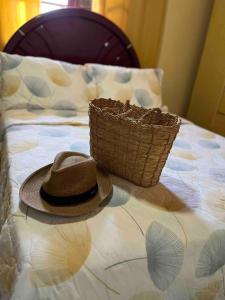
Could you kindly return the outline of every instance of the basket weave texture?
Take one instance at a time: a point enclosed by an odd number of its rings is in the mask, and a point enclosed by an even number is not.
[[[96,160],[98,165],[112,173],[128,180],[140,186],[148,187],[157,184],[161,173],[166,161],[174,140],[179,130],[180,124],[180,119],[176,116],[166,113],[162,113],[160,109],[147,109],[133,105],[130,105],[128,100],[125,104],[109,99],[102,98],[93,100],[89,106],[90,126],[90,144],[91,154]]]

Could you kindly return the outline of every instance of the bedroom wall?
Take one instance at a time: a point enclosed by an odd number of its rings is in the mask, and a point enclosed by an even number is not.
[[[195,78],[203,47],[205,38],[207,31],[212,7],[214,0],[168,0],[167,5],[166,14],[164,22],[164,29],[161,41],[161,48],[159,52],[158,63],[157,65],[164,70],[163,95],[164,103],[169,106],[170,111],[180,115],[185,116],[187,111]]]

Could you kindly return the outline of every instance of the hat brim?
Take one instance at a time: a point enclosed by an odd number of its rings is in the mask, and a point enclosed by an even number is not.
[[[80,216],[91,213],[96,210],[101,206],[102,202],[106,200],[112,193],[112,182],[110,176],[101,169],[97,168],[97,177],[98,191],[94,197],[90,198],[90,200],[67,206],[56,206],[49,203],[44,200],[41,196],[40,192],[42,185],[44,179],[52,164],[48,164],[50,165],[45,166],[31,174],[24,182],[21,187],[19,192],[20,198],[25,204],[39,211],[54,215],[63,216]]]

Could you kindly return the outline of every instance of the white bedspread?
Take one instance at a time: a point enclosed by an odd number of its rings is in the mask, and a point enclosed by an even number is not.
[[[114,190],[112,200],[101,210],[88,217],[79,219],[56,217],[41,213],[25,206],[19,202],[19,189],[21,184],[30,173],[46,164],[51,163],[58,152],[68,150],[89,153],[89,132],[87,115],[74,116],[70,111],[37,111],[14,110],[4,113],[2,120],[2,140],[0,204],[2,231],[0,237],[0,283],[1,299],[28,300],[32,299],[97,300],[113,299],[132,300],[154,299],[185,300],[225,299],[225,280],[224,276],[225,250],[225,139],[185,121],[181,128],[161,177],[160,183],[152,188],[140,188],[122,179],[113,176]]]

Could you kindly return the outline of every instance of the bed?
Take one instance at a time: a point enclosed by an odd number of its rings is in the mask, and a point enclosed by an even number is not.
[[[1,223],[0,246],[0,290],[1,299],[27,300],[32,299],[65,299],[98,300],[111,299],[138,300],[225,299],[224,267],[225,261],[225,203],[225,138],[197,126],[187,120],[183,120],[180,130],[160,179],[160,183],[150,189],[139,187],[123,179],[113,176],[113,196],[106,206],[91,215],[77,218],[67,218],[52,216],[36,211],[19,201],[19,188],[26,177],[35,170],[52,161],[58,152],[68,150],[89,153],[89,122],[87,112],[67,109],[38,109],[34,105],[27,108],[9,109],[2,112],[1,125],[1,154],[0,217]],[[112,23],[100,16],[89,12],[73,10],[64,10],[42,16],[31,21],[18,31],[6,47],[5,52],[27,55],[48,57],[74,63],[99,62],[130,67],[138,67],[139,63],[129,41]],[[80,15],[79,22],[85,26],[88,18],[97,19],[105,29],[108,23],[111,33],[99,44],[111,54],[92,56],[76,49],[76,56],[53,54],[42,35],[43,49],[28,48],[28,41],[38,35],[33,31],[50,20],[65,20],[68,14],[70,21]],[[115,36],[122,47],[119,54],[108,47]],[[47,31],[51,28],[44,24]]]

